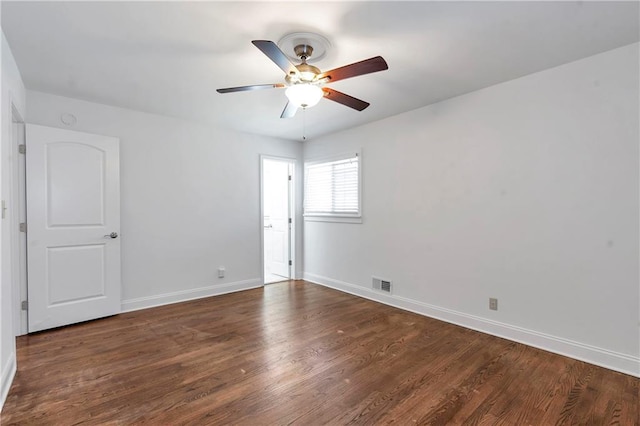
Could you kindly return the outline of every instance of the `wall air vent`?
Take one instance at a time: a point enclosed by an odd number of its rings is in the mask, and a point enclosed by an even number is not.
[[[375,277],[372,277],[372,288],[375,290],[388,293],[391,293],[392,289],[392,285],[391,281],[390,281]]]

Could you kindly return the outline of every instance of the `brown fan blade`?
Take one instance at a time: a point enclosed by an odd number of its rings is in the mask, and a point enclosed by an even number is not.
[[[366,102],[330,88],[324,87],[322,89],[324,93],[324,97],[328,99],[339,103],[354,109],[361,111],[367,108],[370,104]]]
[[[234,92],[249,91],[265,89],[278,88],[283,88],[287,86],[285,84],[277,83],[272,84],[266,84],[256,85],[244,86],[228,88],[217,89],[216,91],[219,93],[229,93]]]
[[[325,78],[329,78],[330,82],[338,81],[344,79],[388,69],[388,66],[386,62],[380,55],[363,61],[358,62],[338,68],[320,74],[315,78],[318,80]]]
[[[253,40],[252,43],[259,49],[277,65],[288,75],[298,75],[299,73],[298,69],[290,62],[288,58],[278,47],[274,42],[266,40]]]
[[[288,102],[285,107],[280,117],[281,118],[291,118],[296,114],[298,107],[293,104],[294,103]]]

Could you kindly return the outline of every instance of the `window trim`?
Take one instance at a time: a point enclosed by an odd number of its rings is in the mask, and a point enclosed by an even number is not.
[[[360,223],[362,223],[362,213],[363,209],[362,202],[362,190],[363,186],[362,179],[362,150],[358,149],[327,156],[313,158],[307,161],[304,161],[303,168],[304,181],[303,188],[303,217],[305,221],[318,222]],[[306,188],[307,166],[353,158],[355,155],[358,159],[358,213],[354,214],[336,213],[304,213],[304,204],[306,197]]]

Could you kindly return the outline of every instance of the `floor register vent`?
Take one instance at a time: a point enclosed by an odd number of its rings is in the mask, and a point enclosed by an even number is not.
[[[388,293],[391,293],[392,284],[391,281],[390,281],[375,277],[372,277],[373,289],[376,290]]]

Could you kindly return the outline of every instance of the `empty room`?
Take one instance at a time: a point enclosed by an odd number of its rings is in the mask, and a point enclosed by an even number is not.
[[[640,1],[418,1],[292,2],[122,1],[0,1],[1,42],[0,131],[0,424],[309,425],[377,424],[640,425]]]

